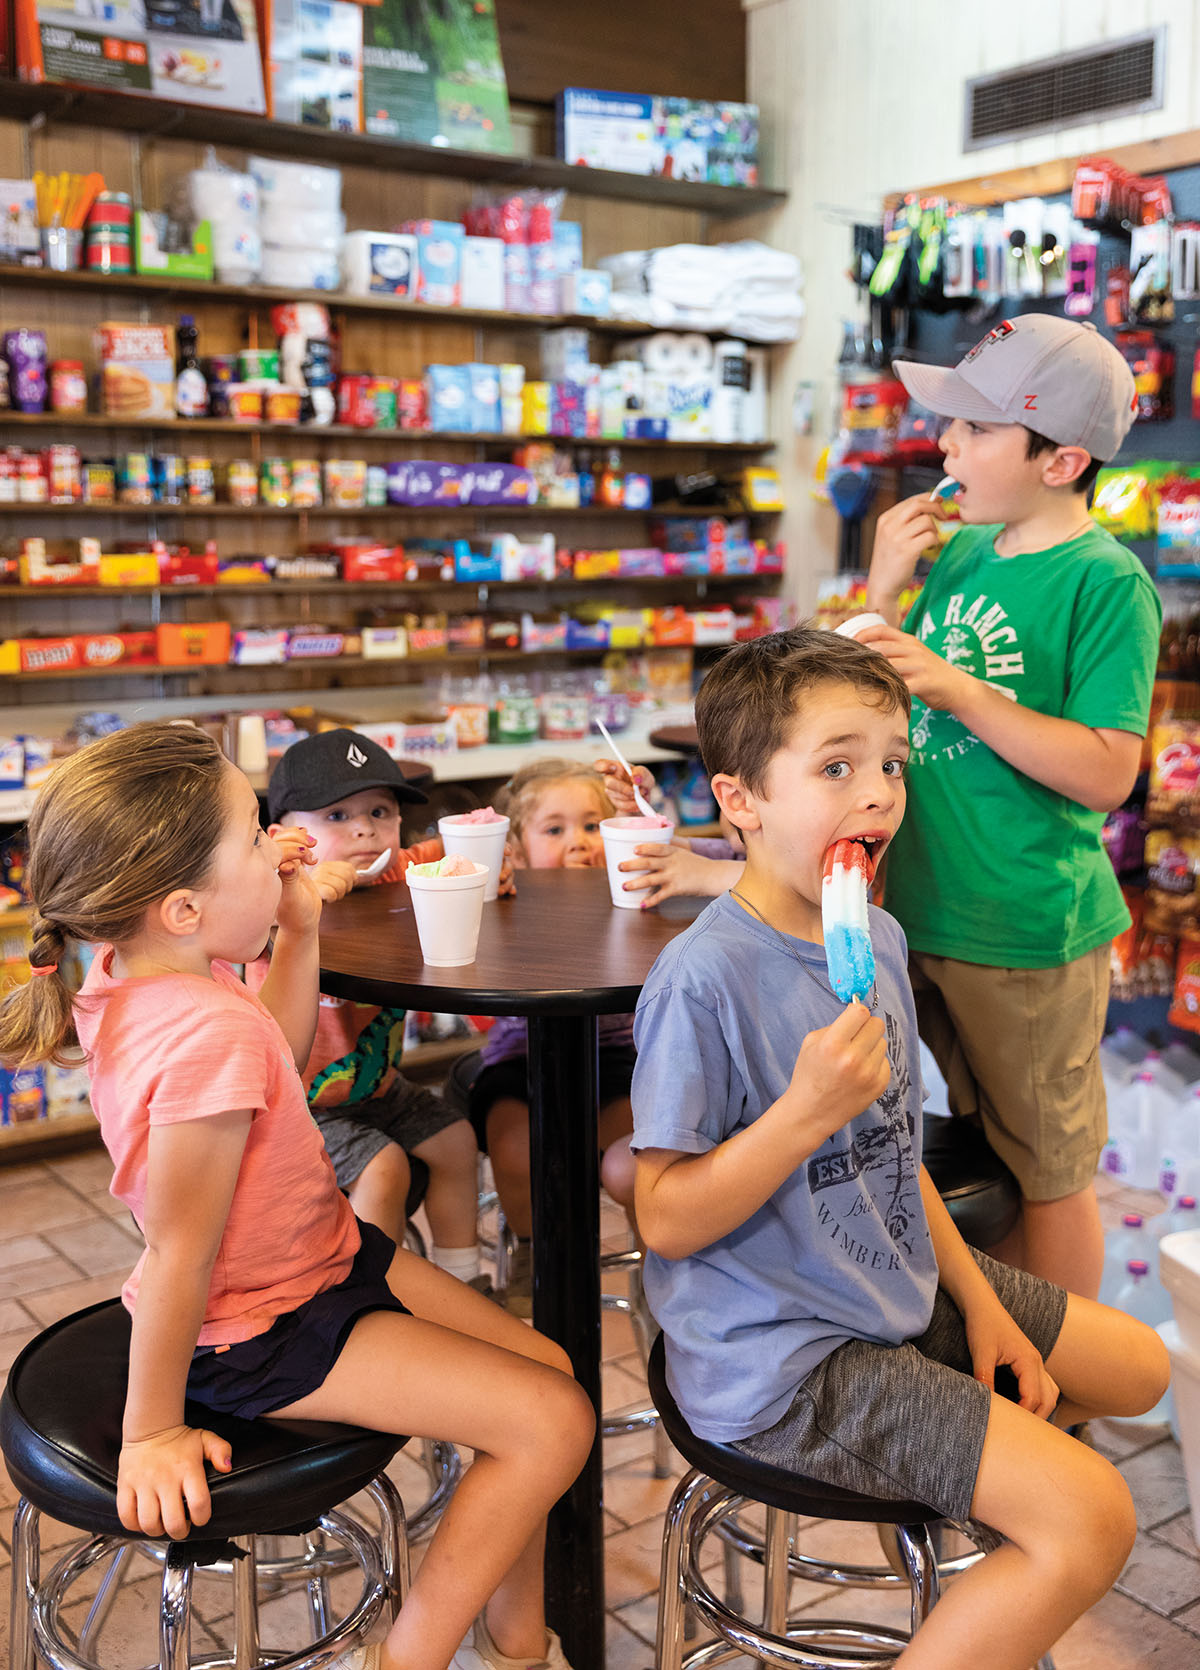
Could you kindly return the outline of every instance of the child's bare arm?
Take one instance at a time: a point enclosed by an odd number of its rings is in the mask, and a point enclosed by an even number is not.
[[[1046,1419],[1054,1412],[1059,1390],[1045,1368],[1039,1352],[1007,1312],[963,1240],[925,1166],[920,1167],[920,1185],[938,1269],[939,1285],[948,1292],[964,1319],[972,1362],[973,1377],[994,1390],[995,1367],[1008,1365],[1017,1377],[1021,1406]]]
[[[910,691],[931,707],[952,713],[1001,758],[1037,782],[1092,810],[1107,812],[1122,804],[1134,787],[1141,750],[1141,738],[1135,732],[1086,726],[1076,721],[1036,712],[1009,699],[1000,689],[951,665],[914,637],[893,627],[871,626],[858,633],[859,641],[883,653],[904,679]]]
[[[943,502],[921,494],[898,502],[880,516],[876,525],[866,591],[866,609],[880,614],[894,626],[899,625],[899,598],[912,582],[918,560],[923,552],[937,542],[937,522],[947,514]]]
[[[302,827],[273,828],[272,837],[282,852],[279,873],[283,883],[269,972],[258,995],[277,1021],[289,1045],[296,1067],[303,1069],[311,1049],[317,1021],[319,958],[317,931],[323,902],[323,890],[315,878],[320,867],[312,857],[308,834]]]
[[[206,1459],[223,1472],[232,1464],[229,1444],[211,1431],[189,1428],[184,1422],[184,1394],[190,1361],[204,1316],[211,1274],[235,1190],[252,1115],[249,1109],[151,1127],[144,1222],[147,1250],[133,1319],[129,1376],[118,1477],[118,1512],[126,1528],[146,1535],[184,1537],[190,1524],[203,1525],[211,1514],[204,1468]]]
[[[811,1031],[804,1040],[787,1091],[751,1125],[702,1155],[648,1148],[638,1153],[635,1210],[640,1233],[650,1248],[664,1257],[678,1259],[698,1251],[742,1226],[827,1138],[871,1104],[887,1087],[890,1076],[884,1022],[860,1004],[851,1004],[830,1026]]]
[[[737,860],[710,859],[692,851],[686,839],[665,846],[648,844],[635,849],[635,856],[621,863],[619,869],[630,874],[630,880],[624,884],[627,891],[647,890],[642,901],[643,908],[648,908],[674,895],[716,897],[734,887],[745,874],[745,864]]]

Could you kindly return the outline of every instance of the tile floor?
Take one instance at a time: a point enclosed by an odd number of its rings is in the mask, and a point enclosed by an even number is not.
[[[1097,1434],[1102,1448],[1118,1463],[1136,1499],[1141,1530],[1133,1556],[1116,1588],[1072,1629],[1054,1651],[1057,1670],[1194,1670],[1200,1663],[1200,1554],[1194,1541],[1180,1451],[1164,1427],[1136,1429],[1105,1424]],[[107,1194],[110,1169],[103,1151],[92,1150],[0,1169],[0,1372],[39,1329],[85,1304],[116,1294],[139,1246],[125,1211]],[[607,1441],[605,1452],[605,1519],[607,1530],[608,1670],[646,1670],[652,1663],[662,1515],[676,1480],[654,1478],[648,1434]],[[106,1661],[115,1670],[128,1670],[153,1660],[156,1576],[148,1561],[135,1564],[104,1634]],[[605,1319],[605,1397],[610,1408],[636,1403],[645,1392],[628,1324],[612,1314]],[[229,1618],[223,1583],[200,1576],[195,1590],[196,1652],[214,1651],[225,1642]],[[802,1539],[851,1559],[873,1560],[878,1552],[874,1534],[861,1527],[829,1524],[802,1528]],[[829,1591],[814,1589],[805,1597],[794,1587],[793,1606],[899,1621],[896,1598],[852,1594],[831,1606]],[[7,1662],[10,1585],[9,1528],[15,1492],[0,1470],[0,1662]],[[283,1644],[300,1641],[299,1597],[294,1593],[270,1599],[263,1608],[264,1637]],[[1148,1199],[1105,1186],[1103,1209],[1110,1223],[1125,1209],[1148,1209]],[[402,1493],[415,1501],[424,1491],[416,1465],[402,1455],[393,1469]],[[43,1524],[43,1545],[58,1548],[73,1537],[66,1526]],[[606,1205],[604,1231],[619,1246],[623,1219]]]

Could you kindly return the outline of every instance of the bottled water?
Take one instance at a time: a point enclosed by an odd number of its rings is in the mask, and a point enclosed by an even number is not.
[[[1100,1302],[1111,1306],[1115,1304],[1117,1294],[1128,1279],[1128,1267],[1131,1260],[1148,1260],[1150,1251],[1149,1240],[1142,1214],[1130,1211],[1122,1216],[1121,1225],[1106,1237],[1104,1260],[1099,1293]]]
[[[1149,1073],[1157,1085],[1174,1098],[1183,1095],[1187,1087],[1183,1076],[1171,1068],[1162,1055],[1157,1050],[1151,1049],[1146,1054],[1137,1070],[1138,1074]]]
[[[1147,1227],[1150,1236],[1155,1243],[1162,1240],[1166,1235],[1200,1228],[1200,1213],[1194,1196],[1181,1194],[1176,1199],[1172,1207],[1155,1217]]]
[[[1131,1259],[1127,1266],[1127,1279],[1116,1296],[1115,1307],[1155,1329],[1172,1318],[1171,1298],[1151,1274],[1149,1263],[1144,1259]],[[1128,1424],[1141,1426],[1166,1423],[1173,1420],[1173,1406],[1169,1389],[1153,1408],[1136,1417],[1122,1417]]]
[[[1195,1087],[1178,1098],[1164,1119],[1161,1130],[1158,1187],[1168,1200],[1174,1200],[1184,1194],[1193,1195],[1200,1189],[1200,1087]]]
[[[1128,1028],[1122,1027],[1103,1039],[1100,1046],[1100,1065],[1110,1106],[1119,1092],[1128,1084],[1144,1059],[1147,1052],[1146,1046],[1137,1034]]]
[[[1153,1070],[1139,1070],[1128,1085],[1116,1092],[1109,1104],[1109,1137],[1101,1156],[1101,1169],[1135,1188],[1153,1189],[1159,1186],[1161,1140],[1167,1120],[1177,1101],[1161,1084]]]
[[[1190,1088],[1200,1082],[1200,1053],[1185,1043],[1173,1043],[1161,1052],[1161,1058],[1164,1064],[1174,1072],[1183,1080],[1185,1087]]]

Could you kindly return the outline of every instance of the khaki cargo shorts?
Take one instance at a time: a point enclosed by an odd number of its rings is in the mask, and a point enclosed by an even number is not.
[[[1110,986],[1110,950],[1107,943],[1064,965],[1041,969],[994,967],[912,951],[909,966],[920,1031],[946,1079],[952,1113],[980,1117],[990,1145],[1015,1174],[1025,1199],[1047,1202],[1080,1192],[1093,1180],[1107,1132],[1106,1100],[1099,1059]]]

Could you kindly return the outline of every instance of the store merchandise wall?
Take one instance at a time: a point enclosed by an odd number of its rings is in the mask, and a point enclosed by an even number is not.
[[[770,150],[762,159],[768,178],[790,193],[786,205],[758,223],[761,236],[800,255],[805,275],[807,314],[801,338],[775,365],[772,417],[788,509],[782,529],[791,551],[789,574],[802,612],[813,606],[819,581],[836,569],[837,523],[831,510],[808,497],[814,459],[828,438],[841,319],[855,317],[855,294],[847,273],[850,223],[878,221],[885,196],[1072,156],[1099,153],[1200,127],[1200,4],[1193,0],[1008,0],[1000,14],[990,0],[909,0],[902,6],[847,0],[832,8],[819,0],[743,0],[747,13],[747,97],[759,103]],[[1156,112],[1077,127],[971,153],[962,149],[964,82],[971,77],[1121,38],[1161,24],[1167,25],[1165,105]],[[790,432],[791,394],[800,380],[816,384],[814,433],[799,439]]]

